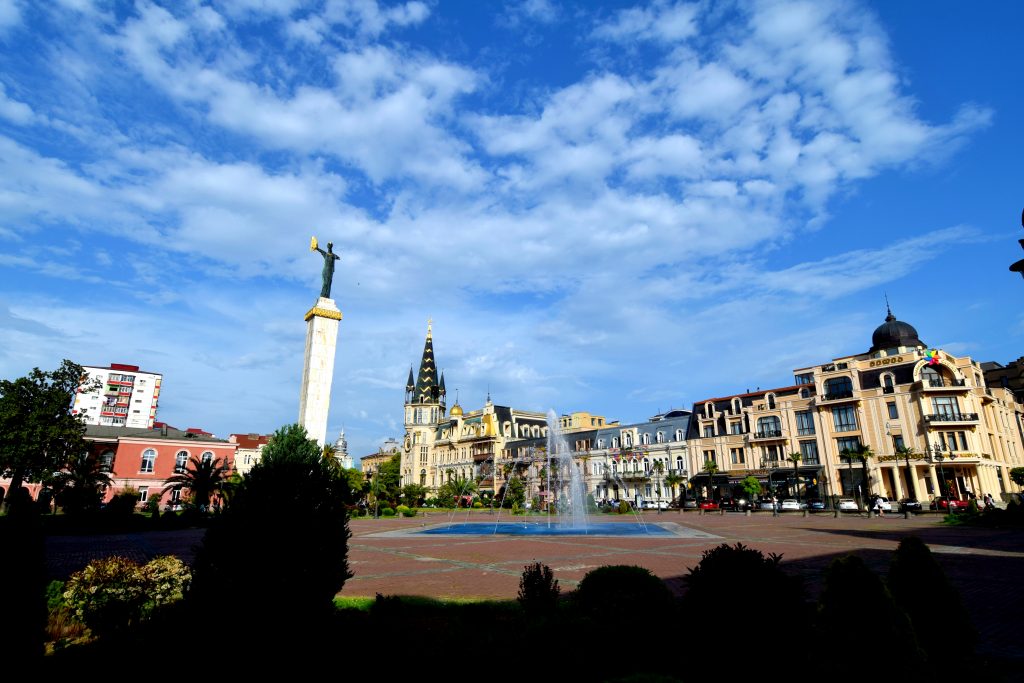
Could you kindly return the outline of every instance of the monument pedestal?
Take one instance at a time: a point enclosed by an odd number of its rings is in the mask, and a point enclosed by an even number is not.
[[[325,443],[338,330],[342,315],[333,298],[320,297],[315,305],[305,315],[307,330],[298,422],[305,428],[309,437],[316,440],[322,447]]]

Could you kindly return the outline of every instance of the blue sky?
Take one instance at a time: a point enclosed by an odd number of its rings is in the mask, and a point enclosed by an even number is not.
[[[897,317],[915,325],[925,342],[953,353],[1006,363],[1024,354],[1023,281],[1006,269],[1021,253],[1021,65],[1017,35],[1024,13],[1020,3],[882,2],[649,3],[281,1],[95,3],[83,0],[42,3],[0,0],[0,376],[11,377],[70,358],[84,364],[131,363],[165,374],[159,418],[179,427],[200,426],[219,434],[269,431],[296,419],[307,309],[318,295],[321,260],[307,249],[313,233],[341,254],[332,292],[342,311],[329,435],[344,427],[357,457],[402,431],[402,397],[408,366],[418,364],[428,317],[433,317],[436,359],[465,409],[480,407],[489,390],[495,402],[533,410],[587,410],[629,422],[713,396],[790,383],[794,368],[865,350],[889,300]]]

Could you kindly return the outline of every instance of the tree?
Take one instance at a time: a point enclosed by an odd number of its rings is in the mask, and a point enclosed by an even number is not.
[[[754,497],[761,492],[761,482],[755,477],[751,475],[743,479],[740,483],[741,489],[748,495],[749,501],[752,505]]]
[[[413,507],[418,507],[425,496],[427,491],[426,487],[415,483],[410,483],[402,487],[402,497],[406,505]]]
[[[206,511],[209,505],[210,499],[214,494],[220,494],[226,488],[230,474],[228,463],[225,458],[201,458],[197,456],[192,456],[184,472],[175,474],[167,479],[163,489],[163,493],[179,487],[187,489],[191,494],[193,503],[200,511]]]
[[[0,380],[0,475],[11,478],[10,492],[18,490],[24,482],[37,483],[48,479],[68,464],[70,457],[86,451],[84,436],[85,426],[80,417],[71,413],[72,398],[82,384],[84,373],[83,367],[65,359],[57,370],[45,372],[35,368],[26,376],[13,380]]]
[[[861,444],[859,448],[852,453],[853,457],[860,461],[862,465],[862,476],[866,490],[867,496],[871,497],[871,488],[870,481],[867,470],[867,461],[875,455],[871,447],[865,444]]]
[[[685,478],[675,472],[671,472],[664,480],[665,484],[671,487],[673,500],[677,500],[676,491],[677,486],[685,481]],[[683,506],[680,501],[679,508],[681,512]]]
[[[1009,470],[1009,475],[1012,481],[1019,486],[1024,487],[1024,467],[1016,467]]]
[[[709,480],[709,487],[708,487],[710,498],[714,501],[714,476],[719,470],[717,465],[713,460],[709,459],[704,462],[703,471],[708,474]]]
[[[802,459],[802,454],[798,452],[792,452],[788,454],[787,459],[793,463],[794,469],[794,488],[796,492],[798,502],[800,498],[799,489],[799,464]]]
[[[520,477],[516,477],[511,479],[507,482],[504,497],[501,503],[502,507],[511,508],[516,505],[518,509],[523,509],[525,502],[525,485]]]
[[[242,627],[255,638],[265,638],[269,647],[274,639],[292,636],[299,641],[323,622],[317,619],[333,613],[333,598],[351,575],[347,565],[348,519],[346,501],[349,495],[347,478],[324,461],[318,443],[306,437],[305,428],[294,423],[278,430],[264,450],[262,460],[246,474],[225,513],[214,519],[198,548],[193,566],[193,582],[188,598],[197,618],[207,620],[212,612],[223,618],[239,620],[224,628]],[[229,610],[224,609],[226,596],[237,596]]]
[[[437,499],[443,507],[459,507],[463,504],[462,496],[472,495],[477,489],[477,483],[471,479],[457,475],[447,481],[438,488],[437,495]]]
[[[113,480],[98,458],[85,451],[70,458],[67,466],[53,476],[49,482],[54,491],[55,503],[61,507],[66,514],[76,514],[97,510],[106,489],[113,485]]]

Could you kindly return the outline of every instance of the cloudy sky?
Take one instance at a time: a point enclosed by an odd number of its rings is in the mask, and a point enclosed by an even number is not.
[[[308,250],[311,234],[341,253],[332,293],[343,311],[328,435],[344,427],[354,456],[401,432],[404,383],[432,317],[437,361],[466,410],[486,400],[531,410],[587,410],[629,422],[708,397],[791,383],[793,368],[866,350],[889,302],[930,346],[1004,363],[1024,354],[1024,282],[1006,269],[1019,257],[1022,172],[1020,2],[901,2],[605,3],[532,0],[516,3],[253,0],[154,3],[0,0],[0,376],[11,378],[70,358],[84,364],[132,363],[165,375],[158,419],[215,432],[267,432],[296,419],[307,310],[319,293],[322,259]]]

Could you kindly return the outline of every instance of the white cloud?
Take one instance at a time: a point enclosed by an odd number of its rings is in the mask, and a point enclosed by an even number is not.
[[[20,25],[22,21],[21,10],[21,3],[16,0],[0,0],[0,35],[14,27]]]
[[[672,43],[692,37],[697,33],[696,18],[699,6],[677,3],[656,2],[650,6],[643,8],[630,8],[618,11],[612,20],[598,25],[593,32],[593,37],[614,42],[628,42],[638,40],[648,40],[666,43]]]
[[[18,125],[26,125],[32,122],[35,117],[31,107],[22,102],[14,100],[7,96],[3,84],[0,82],[0,118],[4,118]]]

